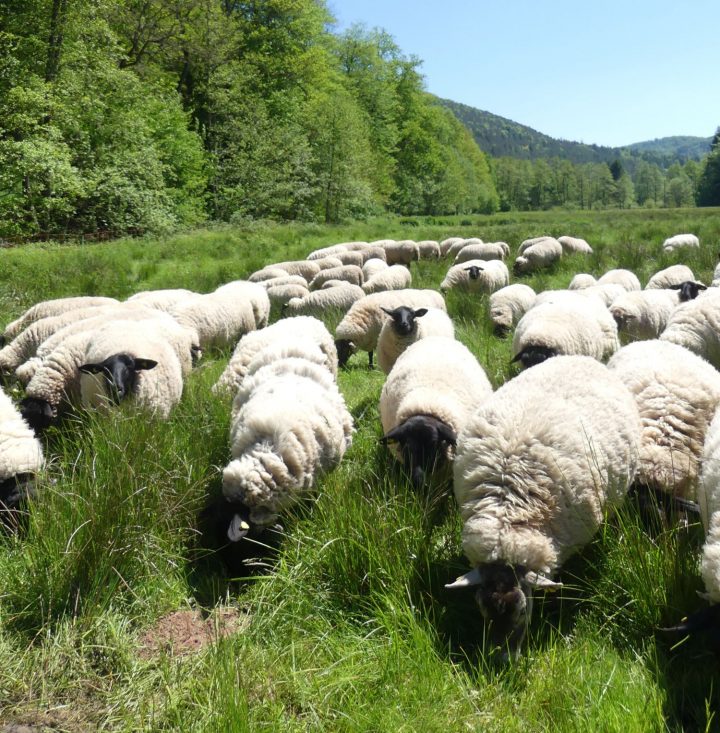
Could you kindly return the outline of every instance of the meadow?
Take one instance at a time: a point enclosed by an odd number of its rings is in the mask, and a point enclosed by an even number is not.
[[[538,596],[523,656],[506,666],[496,666],[483,651],[483,625],[470,592],[446,592],[444,585],[468,568],[460,548],[460,523],[450,485],[437,482],[418,493],[382,446],[377,403],[384,375],[368,368],[365,352],[353,356],[338,382],[356,422],[354,442],[339,468],[319,482],[315,498],[284,518],[285,534],[262,560],[245,568],[215,546],[203,520],[203,508],[220,493],[220,470],[228,461],[229,402],[210,393],[230,353],[207,353],[186,384],[182,402],[166,423],[125,407],[107,415],[76,411],[42,438],[49,464],[20,533],[0,535],[0,730],[109,731],[700,731],[720,729],[720,677],[717,657],[706,639],[683,640],[658,630],[703,606],[697,562],[703,538],[701,526],[648,525],[631,501],[610,519],[592,543],[563,567],[560,593]],[[91,245],[38,244],[0,251],[0,313],[5,324],[34,302],[63,295],[100,294],[123,298],[143,289],[185,287],[204,292],[274,261],[301,258],[315,248],[336,242],[385,238],[442,239],[453,235],[507,241],[513,251],[526,236],[571,234],[589,240],[594,255],[565,257],[555,269],[523,279],[537,290],[566,287],[574,274],[627,266],[645,283],[656,270],[681,261],[709,284],[720,247],[720,209],[543,213],[384,220],[339,227],[259,222],[244,227],[208,229],[160,239],[131,239]],[[492,335],[485,298],[451,293],[446,300],[460,339],[477,355],[495,387],[512,377],[510,342]],[[413,287],[437,288],[449,262],[412,263]],[[663,238],[684,231],[700,236],[701,249],[662,254]]]

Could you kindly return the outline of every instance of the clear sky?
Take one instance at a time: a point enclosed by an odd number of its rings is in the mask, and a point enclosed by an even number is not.
[[[712,136],[720,123],[720,0],[594,0],[444,0],[328,0],[328,6],[337,20],[337,32],[358,23],[387,30],[405,54],[420,57],[428,91],[510,119],[557,138],[614,146],[674,135]]]

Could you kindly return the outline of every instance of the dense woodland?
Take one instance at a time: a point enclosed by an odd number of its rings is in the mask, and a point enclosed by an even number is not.
[[[336,222],[381,214],[438,215],[553,208],[673,207],[720,203],[720,150],[715,146],[709,158],[669,161],[653,151],[603,160],[598,146],[584,146],[593,156],[577,163],[551,146],[538,151],[543,157],[532,161],[518,156],[488,159],[471,134],[447,106],[424,90],[419,59],[405,55],[385,32],[356,27],[338,34],[324,0],[76,0],[5,0],[0,18],[0,236],[52,236],[77,233],[158,233],[211,220],[237,222],[254,219]]]

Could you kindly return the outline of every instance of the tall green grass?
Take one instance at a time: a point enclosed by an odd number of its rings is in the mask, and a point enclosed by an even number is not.
[[[630,501],[562,571],[563,591],[538,597],[524,656],[501,669],[483,654],[484,628],[470,593],[445,591],[444,584],[467,568],[460,547],[460,524],[450,486],[440,481],[418,493],[381,444],[378,401],[384,375],[367,369],[367,355],[356,354],[338,380],[356,424],[354,443],[339,468],[321,481],[314,497],[284,518],[285,536],[265,573],[253,573],[225,565],[199,520],[207,500],[220,492],[220,469],[228,460],[229,401],[210,392],[229,354],[215,352],[189,377],[182,402],[166,423],[126,408],[106,415],[77,412],[44,438],[49,464],[21,534],[0,537],[0,722],[44,723],[61,730],[320,731],[633,731],[718,729],[718,662],[701,640],[682,643],[658,630],[701,606],[697,565],[701,528],[649,527]],[[340,228],[262,223],[243,230],[224,228],[155,241],[133,240],[78,247],[42,245],[1,252],[0,305],[6,322],[37,300],[68,294],[93,293],[123,297],[144,288],[177,287],[208,290],[270,262],[298,257],[332,242],[386,237],[439,239],[456,234],[508,241],[514,249],[522,238],[543,233],[582,235],[595,247],[592,257],[569,256],[550,271],[525,278],[536,289],[565,287],[577,271],[599,274],[612,267],[631,267],[644,283],[654,270],[685,261],[706,283],[714,270],[720,233],[720,211],[689,210],[510,214],[473,219],[468,227],[456,219],[420,220],[415,228],[384,220]],[[169,611],[199,607],[205,614],[217,605],[233,607],[248,622],[238,631],[195,654],[141,653],[142,638]],[[450,293],[447,300],[459,337],[479,358],[495,387],[512,377],[510,341],[495,338],[488,323],[486,298]],[[659,252],[664,237],[684,231],[697,232],[703,245],[699,251]],[[414,287],[437,287],[449,263],[413,263]]]

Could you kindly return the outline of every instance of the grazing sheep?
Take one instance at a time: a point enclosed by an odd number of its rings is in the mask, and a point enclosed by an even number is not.
[[[303,277],[295,275],[286,275],[286,276],[268,279],[260,282],[260,285],[267,290],[271,288],[286,285],[297,285],[309,290],[308,282]]]
[[[294,298],[287,302],[283,308],[283,316],[310,316],[325,317],[330,315],[335,316],[340,313],[346,313],[351,306],[365,295],[363,288],[344,282],[339,285],[314,291],[303,298]]]
[[[323,283],[321,289],[327,289],[335,287],[347,285],[348,283],[344,281],[340,280],[331,279]]]
[[[440,251],[439,242],[432,240],[422,240],[416,243],[418,248],[419,260],[440,259]]]
[[[504,260],[509,254],[509,246],[504,242],[495,242],[491,243],[484,243],[468,245],[462,248],[455,258],[455,264],[459,264],[473,260]]]
[[[402,265],[390,265],[388,268],[377,273],[364,283],[362,287],[365,294],[369,294],[384,291],[405,289],[410,287],[412,280],[411,271]]]
[[[362,267],[364,260],[363,252],[356,250],[348,250],[346,251],[338,252],[334,257],[340,260],[342,266],[351,266]]]
[[[269,265],[253,273],[247,278],[251,282],[255,282],[260,283],[264,281],[276,278],[286,277],[292,274],[276,265]]]
[[[265,350],[298,338],[308,344],[318,346],[325,355],[325,366],[334,377],[337,372],[337,352],[333,338],[321,320],[308,316],[297,316],[283,319],[261,330],[249,333],[242,337],[236,346],[227,366],[212,389],[213,393],[235,392],[248,372],[249,366],[254,359]]]
[[[343,267],[343,262],[339,257],[335,256],[329,256],[313,260],[316,265],[320,267],[321,271],[337,267]]]
[[[423,483],[426,472],[430,472],[438,462],[450,460],[457,436],[474,410],[492,394],[492,387],[482,367],[470,351],[461,342],[439,336],[430,336],[414,343],[398,358],[383,387],[380,398],[380,416],[384,433],[383,443],[390,444],[393,453],[398,460],[402,460],[416,487]]]
[[[375,275],[387,269],[388,267],[386,261],[376,258],[370,258],[362,265],[362,271],[365,282]]]
[[[683,498],[694,499],[695,485],[706,431],[720,401],[720,374],[702,359],[678,345],[658,340],[637,342],[623,347],[608,361],[608,367],[629,389],[636,401],[642,422],[642,435],[639,458],[638,483]]]
[[[178,288],[180,289],[165,289],[145,291],[141,291],[127,298],[125,302],[141,305],[145,307],[166,311],[177,303],[182,301],[187,298],[192,297],[197,293],[186,289]]]
[[[570,236],[560,236],[557,241],[562,245],[564,254],[569,255],[574,253],[589,254],[594,252],[586,240]]]
[[[409,266],[410,262],[419,260],[419,252],[417,244],[411,240],[403,240],[394,242],[388,243],[383,247],[388,265],[395,265],[397,264]]]
[[[678,285],[686,281],[694,281],[695,277],[693,271],[685,265],[677,264],[659,271],[652,276],[645,287],[646,290],[655,289],[667,289],[674,285]]]
[[[577,291],[575,291],[587,297],[594,297],[598,299],[607,307],[611,305],[613,301],[628,291],[622,285],[615,283],[609,283],[599,284],[599,283]]]
[[[7,512],[17,509],[28,494],[32,492],[32,478],[42,470],[44,463],[42,447],[32,431],[24,421],[11,399],[0,388],[0,514],[7,516]]]
[[[703,451],[700,478],[697,489],[697,496],[702,522],[706,532],[706,540],[702,551],[701,564],[701,572],[708,600],[713,604],[720,604],[720,409],[716,411],[707,431]]]
[[[244,380],[234,400],[230,437],[231,461],[223,471],[223,494],[228,504],[228,539],[238,541],[255,526],[266,527],[274,523],[280,514],[309,493],[323,473],[336,467],[352,441],[353,425],[352,418],[332,376],[325,368],[304,359],[286,358],[263,367]]]
[[[558,302],[548,302],[533,306],[520,320],[515,331],[512,344],[513,362],[520,361],[525,369],[552,357],[562,355],[586,355],[601,360],[615,352],[619,346],[616,323],[607,309],[598,300],[570,292],[566,294],[575,296]]]
[[[528,273],[549,267],[561,258],[563,253],[562,247],[556,239],[548,238],[544,238],[522,250],[522,253],[516,259],[513,268],[516,274]]]
[[[526,239],[522,241],[518,248],[518,255],[522,255],[526,250],[535,245],[546,240],[559,241],[554,238],[548,235],[542,235],[540,236]]]
[[[685,302],[696,299],[699,295],[701,291],[706,291],[707,287],[703,283],[696,281],[686,281],[679,284],[671,285],[670,284],[669,289],[679,291],[679,302]]]
[[[508,285],[509,281],[509,274],[507,266],[500,260],[470,260],[461,264],[451,266],[440,286],[441,293],[451,289],[456,288],[460,290],[471,292],[492,293]]]
[[[117,299],[97,296],[80,296],[78,297],[69,297],[44,301],[36,304],[28,309],[18,318],[6,326],[2,336],[1,346],[15,337],[32,323],[43,318],[61,315],[66,312],[83,308],[94,307],[118,304]]]
[[[595,277],[586,273],[579,273],[574,276],[568,287],[569,290],[581,290],[595,285],[597,281]]]
[[[405,306],[401,306],[393,309],[382,308],[389,317],[382,326],[378,339],[377,350],[379,368],[387,375],[399,356],[413,343],[421,339],[431,336],[437,336],[454,339],[454,327],[452,321],[445,311],[435,308],[423,308],[415,309]]]
[[[452,246],[458,243],[466,241],[460,237],[451,237],[444,240],[439,244],[441,256],[443,257],[447,257],[449,251]]]
[[[714,287],[720,287],[720,252],[718,255],[718,264],[716,264],[713,274],[711,286]]]
[[[297,261],[288,261],[277,263],[270,265],[271,268],[279,268],[284,270],[291,275],[299,275],[303,277],[309,282],[320,270],[319,266],[315,261],[302,260]],[[339,253],[336,257],[346,264]]]
[[[664,330],[671,315],[679,302],[677,293],[672,290],[650,290],[626,292],[613,301],[609,309],[618,326],[618,332],[624,341],[657,339]]]
[[[351,354],[358,350],[368,351],[369,357],[369,365],[372,369],[372,354],[376,347],[380,331],[386,317],[383,308],[391,309],[402,305],[413,308],[432,307],[447,311],[442,295],[433,290],[422,290],[404,289],[398,290],[384,291],[368,295],[355,302],[336,328],[336,343],[339,367],[345,366]]]
[[[491,294],[489,300],[489,311],[491,320],[494,325],[495,334],[499,336],[505,336],[509,331],[534,304],[536,297],[536,293],[530,286],[520,283],[516,283],[504,287]]]
[[[311,293],[308,289],[302,285],[290,284],[272,286],[267,289],[267,293],[271,303],[283,306],[289,301],[293,299],[301,299],[306,297]]]
[[[598,279],[598,285],[617,284],[621,286],[627,291],[638,291],[642,289],[639,279],[632,271],[624,269],[612,269]]]
[[[664,252],[669,252],[679,248],[688,247],[696,248],[700,246],[699,240],[696,235],[688,233],[674,235],[664,240],[662,247]]]
[[[224,284],[217,287],[214,294],[220,297],[227,297],[238,301],[247,300],[251,306],[255,322],[255,328],[264,328],[268,323],[270,312],[270,302],[265,287],[257,283],[250,282],[246,280],[236,280]]]
[[[454,260],[463,248],[467,246],[471,246],[483,244],[483,241],[479,238],[470,238],[466,239],[460,239],[451,245],[447,250],[445,256]]]
[[[490,622],[491,641],[517,655],[532,611],[532,588],[558,588],[551,578],[569,556],[590,542],[609,510],[621,504],[636,473],[640,423],[634,400],[619,379],[603,365],[584,356],[566,356],[553,359],[510,380],[480,405],[458,437],[454,469],[454,488],[463,522],[462,546],[473,570],[446,587],[476,587],[476,600],[484,618]]]
[[[679,305],[672,313],[665,329],[659,339],[683,346],[711,363],[716,369],[720,369],[720,289],[709,288],[702,296]]]
[[[364,279],[362,269],[356,265],[348,265],[336,268],[332,268],[322,271],[312,279],[309,287],[311,291],[320,289],[324,283],[330,280],[341,280],[357,286],[362,286]]]

